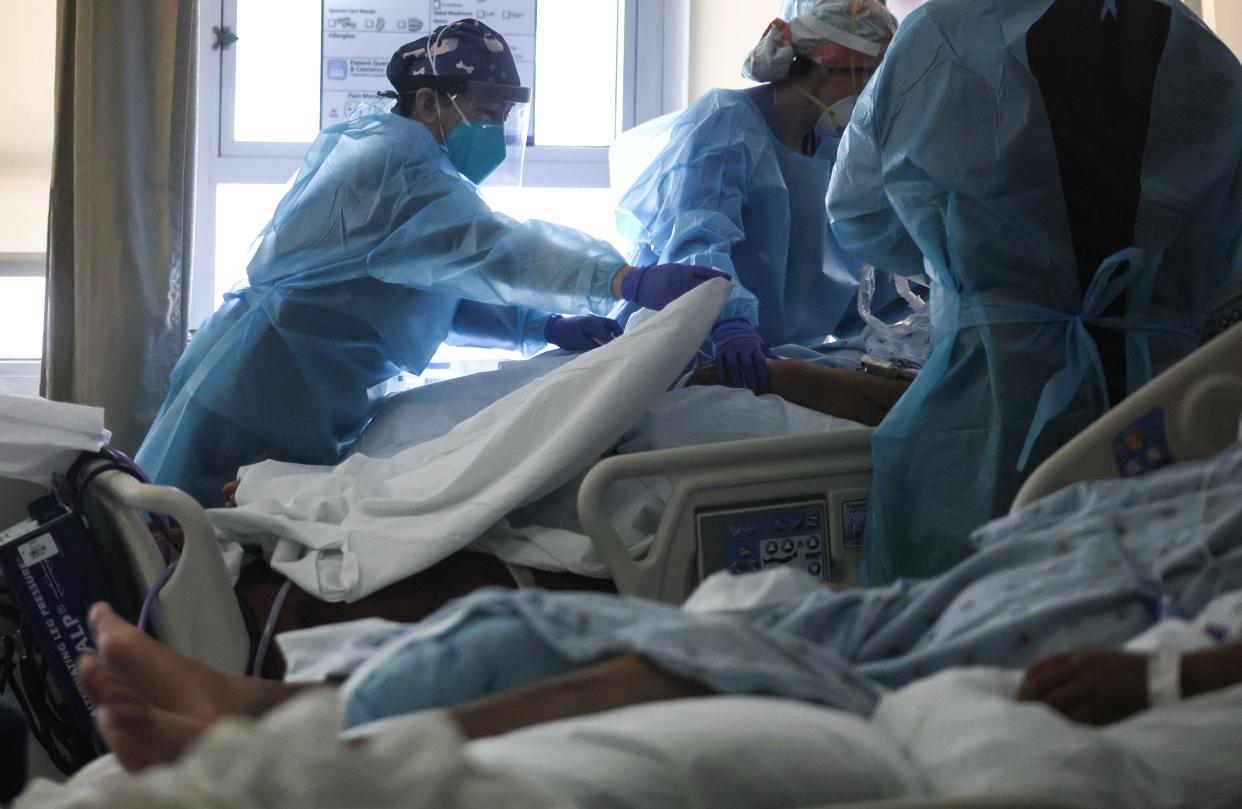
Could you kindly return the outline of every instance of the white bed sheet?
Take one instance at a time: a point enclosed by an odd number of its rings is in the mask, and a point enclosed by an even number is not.
[[[784,700],[735,697],[720,697],[656,703],[544,725],[470,744],[471,757],[491,771],[534,780],[582,809],[785,809],[833,803],[917,796],[924,793],[920,774],[907,762],[898,746],[864,720],[848,714]]]
[[[378,807],[383,809],[480,807],[606,809],[782,809],[897,798],[945,798],[990,795],[1060,799],[1074,805],[1120,809],[1222,809],[1242,805],[1242,774],[1237,766],[1237,729],[1242,726],[1242,686],[1149,712],[1105,729],[1072,724],[1039,705],[1014,703],[1008,696],[1021,675],[992,669],[953,669],[888,696],[871,722],[842,713],[782,700],[724,697],[656,703],[534,727],[466,745],[442,712],[416,713],[355,730],[372,741],[360,750],[344,750],[335,736],[341,725],[341,707],[332,692],[315,692],[256,722],[222,722],[176,766],[126,777],[108,757],[64,785],[38,781],[16,804],[16,809],[191,807],[206,809]]]
[[[237,509],[208,511],[235,567],[240,544],[262,546],[272,565],[309,592],[324,600],[356,600],[468,546],[526,566],[606,578],[609,572],[580,528],[575,507],[581,476],[607,451],[631,452],[733,440],[858,428],[857,424],[808,410],[774,396],[712,386],[665,391],[694,355],[726,284],[705,284],[607,346],[573,357],[555,354],[509,365],[500,371],[426,386],[390,400],[360,440],[358,452],[334,468],[268,462],[242,469]],[[626,481],[610,491],[606,508],[622,539],[639,555],[650,542],[668,496],[666,480]]]
[[[334,467],[315,467],[269,461],[241,469],[237,508],[208,511],[223,544],[262,546],[272,566],[308,592],[327,601],[356,600],[425,568],[468,545],[506,514],[553,491],[597,460],[677,378],[708,332],[731,287],[718,279],[695,288],[644,324],[607,345],[577,357],[533,383],[525,385],[443,435],[382,460],[356,454]]]
[[[480,809],[503,806],[509,809],[572,809],[568,801],[508,773],[494,773],[469,758],[457,729],[440,711],[402,717],[385,724],[364,747],[346,748],[337,736],[344,715],[334,693],[321,690],[291,702],[257,722],[233,721],[219,723],[175,766],[150,770],[137,778],[124,773],[111,755],[99,760],[65,784],[37,781],[18,799],[13,809]]]
[[[784,809],[879,799],[1002,795],[1033,798],[1053,796],[1076,805],[1120,809],[1222,809],[1242,805],[1242,768],[1237,767],[1237,742],[1242,723],[1242,685],[1146,712],[1105,728],[1073,724],[1044,706],[1012,701],[1022,672],[975,668],[949,670],[886,695],[870,721],[840,712],[774,698],[719,697],[654,703],[551,723],[467,744],[442,710],[398,717],[350,731],[372,739],[364,748],[343,750],[337,738],[344,717],[337,691],[320,690],[292,702],[259,721],[220,723],[176,766],[134,778],[123,775],[108,756],[63,786],[40,781],[19,800],[17,809],[88,807],[194,807],[335,809],[339,807],[479,807],[609,809],[708,807],[715,809]],[[1194,622],[1164,622],[1130,642],[1129,648],[1150,648],[1154,643],[1189,650],[1242,639],[1242,592],[1222,594]],[[777,577],[760,592],[736,592],[746,579],[719,577],[687,603],[700,610],[718,609],[734,595],[755,604],[802,593],[806,577]],[[334,642],[358,633],[344,624]]]
[[[1103,728],[1072,723],[1040,704],[1016,703],[1012,699],[1023,673],[986,669],[955,669],[916,683],[883,699],[872,721],[889,738],[900,739],[907,758],[925,776],[931,795],[960,797],[1000,792],[1028,797],[1055,796],[1081,805],[1129,809],[1221,809],[1242,805],[1242,768],[1238,768],[1238,741],[1242,726],[1242,686],[1142,713],[1129,720]]]

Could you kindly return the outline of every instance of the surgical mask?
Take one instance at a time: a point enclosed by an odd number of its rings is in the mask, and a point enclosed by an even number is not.
[[[482,183],[506,158],[505,128],[502,122],[483,119],[471,122],[453,100],[454,105],[458,110],[461,120],[444,138],[443,148],[452,164],[463,175],[476,184]]]
[[[831,107],[827,107],[818,120],[816,126],[821,134],[838,137],[844,134],[846,128],[852,116],[858,98],[856,94],[841,99],[835,103]]]
[[[469,122],[464,119],[445,138],[444,148],[450,160],[460,173],[476,184],[482,183],[506,159],[506,147],[504,126],[501,122],[484,120]]]

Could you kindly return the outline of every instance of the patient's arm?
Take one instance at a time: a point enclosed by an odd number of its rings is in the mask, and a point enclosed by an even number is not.
[[[1100,648],[1087,648],[1047,658],[1029,668],[1017,695],[1019,700],[1043,702],[1072,720],[1094,724],[1106,724],[1121,720],[1148,707],[1147,656]],[[1242,644],[1231,644],[1183,654],[1181,666],[1181,693],[1186,698],[1242,684]]]
[[[1242,682],[1242,643],[1236,643],[1185,654],[1182,659],[1181,673],[1182,695],[1187,697],[1227,688]]]
[[[858,422],[870,426],[878,425],[909,386],[905,380],[891,380],[854,370],[835,368],[799,360],[768,360],[771,379],[768,391],[798,405],[836,417]],[[716,384],[714,366],[706,364],[696,369],[688,384],[694,385]]]
[[[464,703],[451,710],[451,714],[465,736],[474,739],[497,735],[528,726],[655,701],[710,695],[710,689],[698,683],[669,673],[638,656],[628,655],[566,675],[549,679]]]

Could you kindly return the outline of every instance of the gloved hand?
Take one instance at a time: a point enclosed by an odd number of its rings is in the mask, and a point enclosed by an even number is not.
[[[715,269],[681,264],[665,264],[642,267],[631,267],[620,283],[621,297],[644,308],[660,311],[672,301],[704,282],[716,278],[730,278],[727,274]]]
[[[717,322],[711,332],[716,377],[719,384],[734,387],[745,387],[757,394],[767,391],[770,381],[767,358],[776,358],[766,347],[762,339],[746,319],[738,317]]]
[[[616,320],[592,315],[566,317],[559,315],[552,315],[547,319],[543,332],[546,342],[569,351],[587,351],[608,342],[622,334],[622,328]]]

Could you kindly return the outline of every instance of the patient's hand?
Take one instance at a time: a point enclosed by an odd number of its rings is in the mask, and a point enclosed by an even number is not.
[[[715,370],[715,366],[713,362],[706,362],[696,367],[686,382],[686,386],[694,386],[715,385],[719,384],[716,377]]]
[[[240,480],[234,480],[225,484],[223,488],[223,493],[225,497],[225,507],[234,508],[237,506],[236,499],[236,493],[240,484]]]
[[[1105,648],[1086,648],[1044,659],[1028,669],[1017,695],[1018,700],[1043,702],[1073,721],[1102,725],[1120,720],[1148,708],[1147,681],[1147,659],[1144,655],[1127,653]]]
[[[770,384],[765,392],[774,394],[794,404],[832,416],[850,420],[869,426],[875,426],[882,420],[909,386],[909,381],[887,379],[853,370],[823,366],[801,360],[769,359],[767,365],[770,375]],[[697,367],[689,378],[687,385],[717,385],[714,363],[706,363]]]

